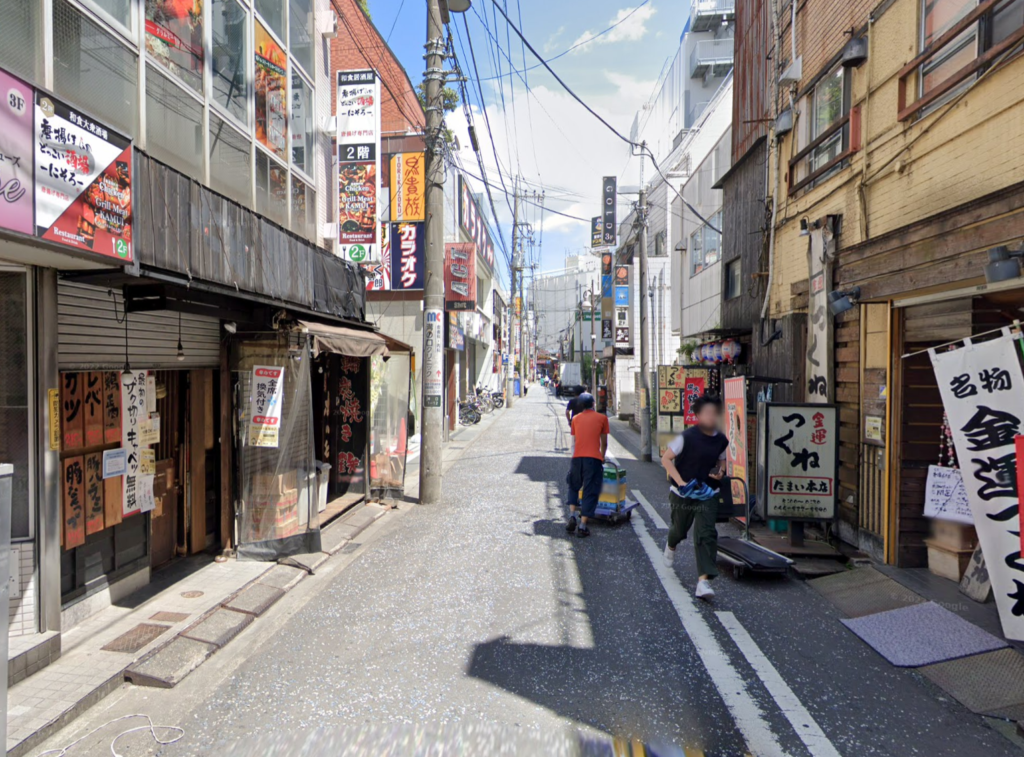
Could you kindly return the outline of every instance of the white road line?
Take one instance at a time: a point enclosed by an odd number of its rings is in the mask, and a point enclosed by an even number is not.
[[[632,494],[638,501],[644,510],[652,520],[656,528],[662,530],[668,530],[668,525],[639,490],[631,490]]]
[[[688,636],[694,645],[708,673],[743,737],[750,752],[758,757],[788,757],[767,724],[764,714],[747,689],[747,685],[736,670],[691,598],[674,571],[663,564],[662,553],[649,533],[642,519],[632,518],[631,523]]]
[[[732,612],[723,611],[715,613],[760,679],[813,757],[841,757],[839,753],[771,662],[764,654]]]

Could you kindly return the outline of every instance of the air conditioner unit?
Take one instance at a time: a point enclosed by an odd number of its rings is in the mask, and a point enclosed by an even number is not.
[[[780,74],[779,84],[784,87],[799,83],[802,77],[802,57],[798,57]]]
[[[337,37],[338,29],[338,18],[336,12],[332,11],[330,22],[327,28],[323,33],[323,37],[326,39],[333,39]]]

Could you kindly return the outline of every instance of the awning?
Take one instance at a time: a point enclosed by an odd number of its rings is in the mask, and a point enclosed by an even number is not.
[[[381,356],[385,358],[390,356],[388,341],[381,335],[375,332],[299,320],[299,325],[313,336],[313,353],[328,352],[355,357]]]

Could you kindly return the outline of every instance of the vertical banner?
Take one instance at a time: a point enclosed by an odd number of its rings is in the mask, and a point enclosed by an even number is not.
[[[459,225],[476,245],[477,254],[487,271],[493,271],[495,263],[494,248],[484,215],[472,192],[469,183],[460,175],[458,180],[459,212]]]
[[[69,373],[62,373],[61,378],[61,414],[62,448],[65,451],[84,447],[84,423],[82,378],[89,374]]]
[[[812,404],[794,405],[766,403],[765,438],[765,476],[760,480],[764,495],[766,518],[805,520],[832,520],[836,517],[839,431],[838,410],[836,406]]]
[[[369,396],[370,368],[368,359],[341,355],[338,359],[339,369],[335,417],[337,454],[335,461],[337,468],[336,481],[347,487],[364,481],[366,473],[366,450],[369,425],[368,414],[363,403]]]
[[[425,309],[424,314],[424,345],[423,368],[423,407],[434,407],[438,408],[442,407],[443,385],[443,366],[444,312],[438,309]]]
[[[445,287],[445,306],[447,311],[476,310],[476,245],[472,243],[447,243],[445,247],[444,283]]]
[[[104,487],[102,472],[102,453],[94,453],[85,456],[85,480],[84,484],[85,500],[85,522],[87,536],[105,529],[104,503],[103,499]]]
[[[85,484],[84,461],[83,456],[77,456],[64,459],[62,465],[63,548],[68,549],[84,545],[86,533],[85,522],[84,489]]]
[[[132,152],[131,141],[83,115],[61,101],[37,92],[35,111],[35,213],[36,233],[42,239],[128,263],[133,260],[132,195]]]
[[[33,221],[34,184],[33,167],[33,136],[34,90],[26,84],[0,70],[0,150],[0,228],[31,235],[35,232]]]
[[[615,245],[617,232],[617,177],[603,177],[602,202],[603,241],[605,245]]]
[[[124,517],[138,513],[144,512],[139,495],[139,480],[142,442],[140,436],[140,425],[148,421],[146,390],[146,371],[126,371],[121,373],[122,445],[125,452],[125,472],[123,476],[123,488],[122,511]]]
[[[603,225],[603,220],[602,216],[592,217],[591,224],[591,247],[594,248],[600,247],[604,245]]]
[[[117,371],[111,371],[103,373],[103,404],[104,426],[104,443],[110,444],[121,440],[121,396],[119,378]]]
[[[809,291],[808,343],[806,355],[807,401],[814,403],[829,403],[833,395],[833,375],[834,371],[833,352],[833,318],[828,308],[827,295],[831,287],[830,246],[831,235],[826,239],[825,229],[819,228],[810,230],[808,255]]]
[[[391,159],[390,198],[390,220],[412,222],[425,221],[425,155],[421,153],[403,153],[394,155]]]
[[[423,223],[398,223],[391,226],[391,281],[392,289],[400,291],[423,290],[425,283],[425,227]]]
[[[103,444],[104,440],[103,393],[103,373],[99,372],[80,373],[80,380],[84,382],[83,393],[83,402],[85,437],[85,446],[91,447]]]
[[[743,375],[724,379],[724,397],[725,431],[729,444],[726,451],[726,475],[735,480],[731,483],[733,503],[738,504],[745,504],[747,500],[746,495],[749,491],[750,484],[747,467],[748,463],[747,441],[746,380]]]
[[[339,254],[350,262],[363,263],[377,260],[380,230],[378,201],[380,196],[380,83],[374,70],[337,71],[337,87],[336,108],[338,163],[338,232]]]
[[[392,287],[392,255],[390,223],[381,223],[380,252],[379,260],[362,265],[363,270],[367,273],[367,280],[366,285],[367,291],[390,291]]]
[[[1019,499],[1016,437],[1024,432],[1024,383],[1015,340],[1007,333],[995,340],[976,344],[966,339],[964,347],[950,352],[929,351],[952,436],[975,526],[991,582],[1006,639],[1024,640],[1024,562],[1021,558]]]
[[[254,366],[252,378],[252,392],[250,400],[249,445],[255,447],[277,448],[279,444],[280,428],[283,405],[284,379],[284,366]]]

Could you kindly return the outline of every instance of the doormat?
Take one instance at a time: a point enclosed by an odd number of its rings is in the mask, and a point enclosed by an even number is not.
[[[927,602],[853,619],[841,619],[842,623],[892,664],[899,667],[918,667],[1008,647],[1006,642],[997,638],[932,602]]]
[[[114,652],[131,653],[137,652],[169,629],[170,626],[145,623],[141,623],[102,647],[102,650]]]
[[[995,651],[923,667],[918,671],[973,712],[998,717],[1006,716],[1010,709],[1020,710],[1024,703],[1024,657],[1014,649],[1002,649]]]
[[[839,574],[808,581],[810,585],[827,599],[843,614],[849,618],[857,618],[926,602],[924,598],[894,580],[871,568],[849,570]]]

